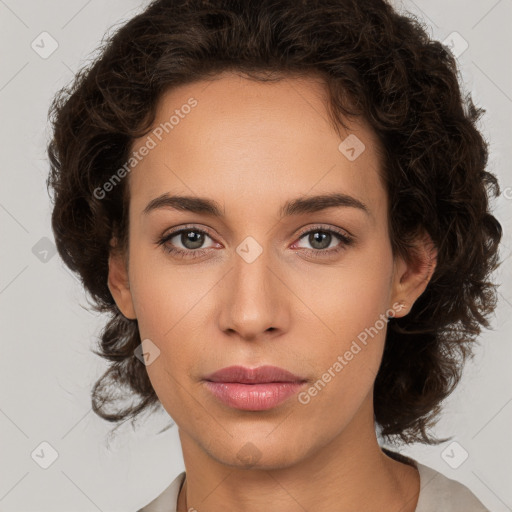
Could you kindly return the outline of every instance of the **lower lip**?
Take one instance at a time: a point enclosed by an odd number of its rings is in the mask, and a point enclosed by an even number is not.
[[[248,384],[206,381],[206,386],[211,393],[227,405],[236,409],[258,411],[271,409],[282,403],[297,392],[305,384],[298,382],[265,383],[257,384]]]

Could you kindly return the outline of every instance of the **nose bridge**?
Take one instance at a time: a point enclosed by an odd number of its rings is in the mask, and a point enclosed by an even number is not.
[[[275,328],[280,327],[278,318],[282,311],[283,306],[279,281],[274,274],[271,250],[263,247],[253,237],[247,237],[237,246],[233,261],[233,267],[228,277],[229,285],[225,288],[225,292],[228,296],[223,299],[223,328],[236,331],[243,337],[252,338],[272,327]]]
[[[234,259],[234,275],[237,282],[236,290],[244,294],[251,296],[256,299],[258,294],[262,293],[263,295],[267,295],[267,281],[269,278],[269,272],[270,254],[268,249],[263,249],[255,240],[248,236],[248,239],[241,243],[236,250],[236,255]]]

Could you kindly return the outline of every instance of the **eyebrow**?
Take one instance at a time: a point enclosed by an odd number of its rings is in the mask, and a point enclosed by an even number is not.
[[[350,207],[358,209],[370,215],[369,207],[361,201],[349,195],[340,193],[331,193],[322,195],[299,198],[287,201],[280,209],[280,218],[308,213],[315,213],[329,208],[338,207]],[[224,219],[224,211],[216,201],[206,198],[191,196],[171,196],[167,192],[150,201],[142,212],[146,215],[155,210],[163,208],[170,208],[181,211],[206,214]]]

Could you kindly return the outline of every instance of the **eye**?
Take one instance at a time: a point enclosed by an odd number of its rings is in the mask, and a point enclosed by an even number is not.
[[[207,232],[193,226],[171,232],[160,239],[157,244],[162,246],[165,251],[179,257],[184,257],[191,258],[198,257],[204,254],[209,247],[203,247],[206,237],[211,239]],[[183,248],[180,248],[179,244],[181,244]]]
[[[353,238],[343,232],[329,228],[319,226],[302,233],[300,236],[299,241],[304,239],[313,249],[304,248],[307,252],[315,257],[319,257],[338,253],[353,243]],[[301,247],[294,243],[294,247]]]

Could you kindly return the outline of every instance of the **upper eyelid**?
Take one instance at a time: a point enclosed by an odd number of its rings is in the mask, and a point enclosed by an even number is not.
[[[348,238],[354,238],[354,236],[345,229],[341,228],[324,226],[320,224],[314,225],[300,230],[298,236],[300,237],[312,231],[322,231],[331,232],[336,234],[345,236]]]

